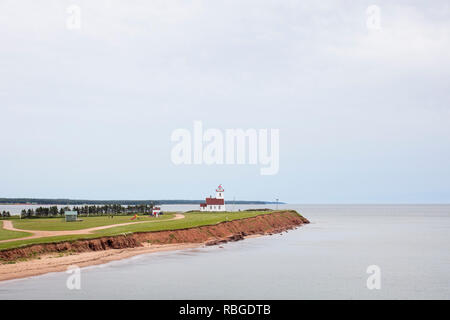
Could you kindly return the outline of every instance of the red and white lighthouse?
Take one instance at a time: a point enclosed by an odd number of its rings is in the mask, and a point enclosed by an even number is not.
[[[200,206],[200,211],[207,211],[211,212],[218,211],[226,211],[226,209],[224,199],[224,191],[225,191],[221,184],[220,184],[216,190],[216,197],[214,198],[210,197],[206,199],[205,203],[201,203]]]

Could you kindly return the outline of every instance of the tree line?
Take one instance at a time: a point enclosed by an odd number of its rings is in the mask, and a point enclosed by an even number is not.
[[[10,217],[11,215],[9,211],[4,211],[0,213],[0,217],[5,217],[3,218],[7,217]]]
[[[94,205],[90,206],[86,205],[85,206],[63,207],[59,209],[57,206],[45,207],[39,207],[35,209],[23,209],[21,212],[21,218],[48,217],[63,217],[66,210],[67,211],[77,211],[79,216],[105,216],[120,215],[143,214],[151,214],[153,208],[153,204],[144,204],[127,206],[123,206],[119,204],[105,204],[107,205],[98,206]]]

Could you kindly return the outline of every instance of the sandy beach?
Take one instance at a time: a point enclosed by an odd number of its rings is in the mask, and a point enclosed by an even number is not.
[[[103,264],[113,261],[120,260],[143,254],[196,248],[205,246],[205,243],[193,243],[173,244],[155,245],[143,243],[143,247],[119,249],[112,249],[108,250],[66,254],[61,254],[55,253],[43,255],[38,258],[24,261],[18,261],[12,264],[10,263],[0,264],[0,282],[9,280],[25,278],[53,272],[64,272],[71,266],[84,267]],[[255,234],[247,236],[244,239],[254,238],[264,236]]]
[[[142,247],[119,249],[114,249],[99,251],[86,252],[71,254],[60,254],[56,253],[43,255],[38,258],[24,261],[20,261],[13,263],[0,264],[0,281],[10,280],[35,276],[52,272],[61,272],[66,271],[69,266],[74,266],[83,267],[102,264],[117,260],[125,259],[137,255],[158,252],[187,249],[205,246],[203,243],[170,244],[158,245],[153,245],[144,243]]]

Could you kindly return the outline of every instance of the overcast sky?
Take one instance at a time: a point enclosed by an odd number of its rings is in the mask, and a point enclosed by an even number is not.
[[[450,203],[450,7],[448,1],[285,1],[247,0],[69,1],[0,0],[0,197],[60,197],[90,199],[200,199],[210,195],[219,183],[224,185],[227,199],[279,200],[294,203]],[[260,176],[260,167],[253,165],[174,165],[171,160],[171,133],[178,128],[192,129],[194,120],[200,120],[205,128],[280,129],[280,168],[277,175]],[[67,7],[73,3],[81,8],[81,29],[67,29]],[[380,8],[380,31],[367,28],[367,7],[374,4]]]

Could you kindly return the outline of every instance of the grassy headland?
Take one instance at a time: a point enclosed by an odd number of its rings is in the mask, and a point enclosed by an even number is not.
[[[158,218],[148,217],[143,218],[137,222],[149,220],[147,221],[153,223],[142,223],[122,226],[118,226],[102,230],[98,230],[91,234],[66,235],[60,236],[26,239],[15,241],[0,243],[0,250],[15,248],[27,245],[79,240],[86,239],[99,238],[105,236],[112,236],[132,233],[183,229],[201,226],[218,224],[222,222],[253,217],[260,215],[273,213],[273,211],[241,211],[237,212],[215,212],[211,213],[199,212],[192,212],[184,213],[185,219],[171,220],[175,213],[166,213]],[[129,216],[117,216],[112,219],[108,217],[83,217],[81,222],[66,222],[60,218],[44,218],[13,220],[15,228],[27,230],[81,230],[87,228],[131,222]],[[11,234],[9,239],[27,236],[26,232],[25,235],[20,235],[14,236]]]

